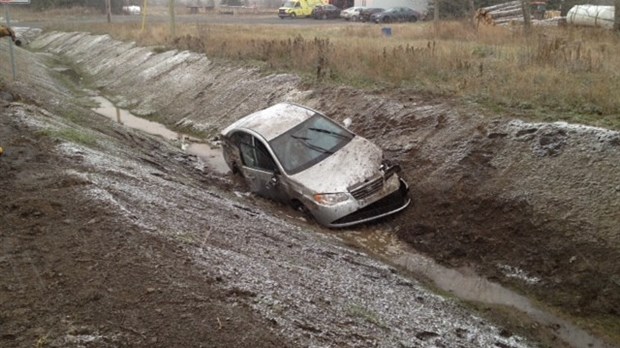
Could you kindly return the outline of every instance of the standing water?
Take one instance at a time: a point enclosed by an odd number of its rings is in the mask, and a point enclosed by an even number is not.
[[[230,170],[225,162],[221,151],[200,140],[185,134],[170,130],[161,124],[138,117],[132,114],[127,110],[119,108],[105,98],[100,96],[92,97],[92,99],[100,105],[92,110],[130,128],[138,129],[153,135],[158,135],[169,141],[179,141],[182,149],[188,153],[196,156],[205,162],[207,166],[221,174],[227,173]]]

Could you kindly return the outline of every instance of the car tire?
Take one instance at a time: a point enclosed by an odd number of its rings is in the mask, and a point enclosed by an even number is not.
[[[294,199],[291,203],[292,208],[297,211],[301,213],[302,217],[303,217],[309,222],[315,221],[314,220],[314,218],[311,213],[309,209],[302,203],[298,200]]]
[[[418,20],[416,16],[412,16],[410,19],[410,22],[413,23],[417,22]]]
[[[382,23],[391,23],[391,19],[388,17],[384,17],[382,21],[384,22]]]
[[[291,13],[290,17],[291,19],[295,19],[296,18],[296,14],[295,13]]]
[[[321,19],[326,20],[327,18],[327,14],[322,14]]]
[[[352,20],[350,21],[357,22],[359,21],[359,17],[358,16],[354,16],[350,19]]]

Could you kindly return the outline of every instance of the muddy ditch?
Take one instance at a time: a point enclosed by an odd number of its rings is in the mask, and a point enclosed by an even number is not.
[[[417,250],[408,247],[404,241],[414,245],[419,241],[410,239],[410,235],[418,235],[420,229],[429,228],[417,223],[413,228],[414,232],[402,234],[389,232],[393,228],[378,228],[338,233],[340,240],[373,255],[418,278],[422,278],[440,290],[460,299],[490,306],[505,306],[524,313],[534,324],[553,328],[553,335],[575,347],[607,347],[606,343],[568,321],[553,314],[524,296],[508,289],[477,274],[475,270],[467,267],[459,269],[445,267],[428,257],[424,256]],[[161,137],[203,161],[207,170],[226,176],[230,174],[217,143],[210,143],[186,134],[168,129],[162,124],[138,117],[123,109],[117,107],[104,97],[96,96],[91,98],[99,105],[92,110],[99,114],[111,119],[122,125]],[[512,278],[530,285],[535,285],[541,282],[541,278],[529,276],[523,269],[498,263],[496,268],[508,278]],[[439,252],[440,260],[444,261],[443,256]],[[420,250],[430,251],[421,246]]]
[[[502,115],[494,115],[438,97],[417,95],[409,91],[360,91],[342,87],[315,86],[311,89],[303,88],[298,77],[286,74],[263,75],[257,70],[214,64],[202,55],[184,51],[154,52],[147,48],[84,33],[45,33],[30,43],[30,49],[45,55],[56,55],[86,80],[87,85],[100,91],[119,107],[178,130],[187,129],[213,139],[218,130],[245,114],[283,100],[295,101],[320,109],[337,120],[353,119],[352,129],[382,146],[387,154],[401,161],[414,199],[414,205],[404,213],[379,226],[444,265],[467,268],[545,303],[580,323],[586,323],[589,330],[618,343],[620,296],[620,228],[620,134],[604,129],[559,123],[527,123]],[[341,237],[358,232],[340,231]]]

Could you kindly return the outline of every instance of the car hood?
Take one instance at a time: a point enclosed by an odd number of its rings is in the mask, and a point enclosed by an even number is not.
[[[382,150],[376,145],[364,138],[356,135],[348,144],[327,158],[313,166],[303,171],[292,176],[291,178],[307,188],[313,193],[324,193],[347,192],[349,187],[353,185],[364,181],[380,174],[379,168],[382,160]]]

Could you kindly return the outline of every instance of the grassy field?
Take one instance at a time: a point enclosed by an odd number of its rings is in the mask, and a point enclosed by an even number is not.
[[[82,30],[94,33],[106,33],[119,40],[132,40],[140,44],[204,52],[212,59],[230,61],[236,64],[259,66],[267,72],[292,72],[302,75],[308,82],[322,84],[339,84],[368,89],[383,88],[405,88],[415,92],[457,98],[482,105],[491,114],[506,113],[530,120],[574,122],[620,130],[620,36],[603,29],[564,27],[537,27],[526,37],[520,27],[473,27],[467,22],[441,22],[436,28],[432,23],[398,24],[391,25],[393,35],[388,38],[382,35],[381,26],[371,24],[359,25],[344,22],[336,26],[295,26],[190,24],[176,23],[176,38],[169,37],[169,24],[149,25],[143,32],[138,24],[90,24],[82,26],[65,21],[50,24],[48,29],[71,31]]]

